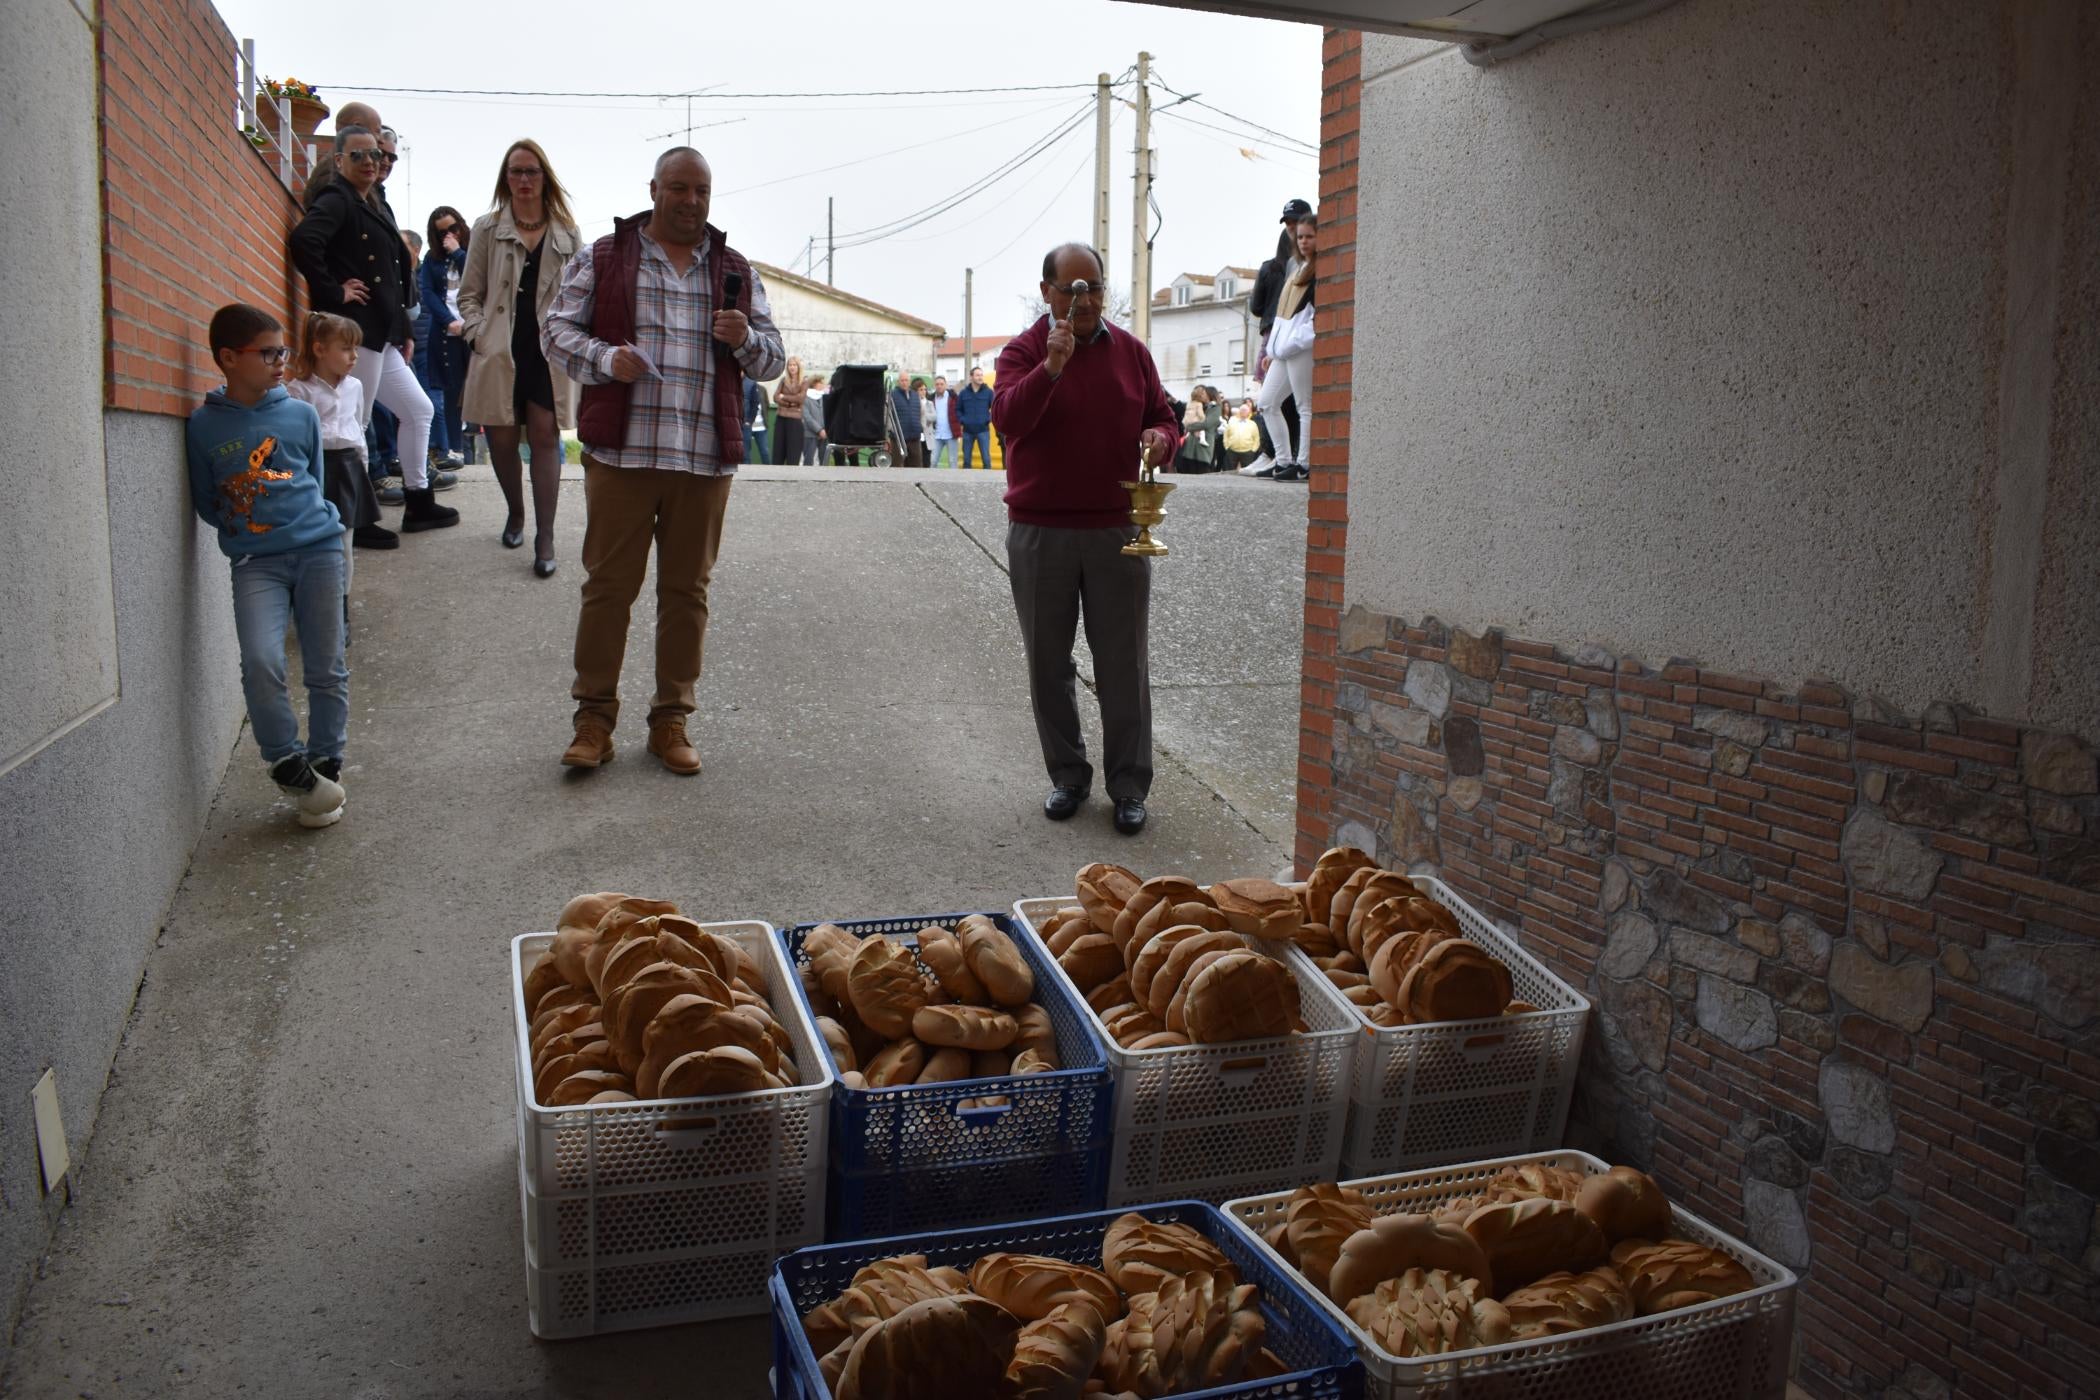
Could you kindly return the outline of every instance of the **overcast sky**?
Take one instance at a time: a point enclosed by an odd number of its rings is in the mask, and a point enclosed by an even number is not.
[[[1086,119],[1043,154],[952,210],[886,240],[837,252],[837,285],[962,332],[963,268],[975,266],[977,334],[1017,330],[1048,245],[1092,235],[1092,83],[1099,72],[1121,75],[1147,49],[1159,78],[1180,92],[1301,142],[1317,143],[1320,69],[1318,28],[1103,0],[1001,0],[935,9],[847,3],[645,5],[609,0],[583,6],[519,0],[495,7],[371,0],[352,8],[258,0],[218,0],[234,36],[256,40],[261,73],[311,81],[331,104],[364,96],[407,138],[410,163],[388,183],[397,214],[420,230],[434,204],[453,204],[471,220],[487,210],[506,143],[525,135],[543,143],[588,237],[644,206],[654,154],[685,139],[686,102],[642,97],[549,98],[390,93],[383,88],[836,94],[779,101],[700,95],[691,102],[692,140],[715,169],[713,219],[750,258],[803,271],[812,235],[821,268],[826,196],[835,197],[839,240],[921,213],[995,170],[1084,109]],[[1284,201],[1317,196],[1317,156],[1207,108],[1185,103],[1176,112],[1210,127],[1154,116],[1160,227],[1152,259],[1155,289],[1180,272],[1256,263],[1273,251]],[[1130,285],[1133,111],[1118,103],[1112,136],[1110,276],[1117,289]],[[867,91],[1004,87],[1072,83],[1068,90],[877,98]],[[1155,113],[1173,98],[1155,91]]]

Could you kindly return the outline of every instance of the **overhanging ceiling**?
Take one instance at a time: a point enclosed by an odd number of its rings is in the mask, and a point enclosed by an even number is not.
[[[1293,21],[1446,41],[1492,44],[1522,36],[1551,23],[1591,12],[1633,8],[1619,0],[1321,0],[1319,0],[1151,0],[1176,7]]]

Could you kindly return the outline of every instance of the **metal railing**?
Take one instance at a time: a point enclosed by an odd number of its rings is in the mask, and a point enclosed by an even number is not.
[[[317,157],[315,144],[300,142],[293,130],[290,99],[281,96],[273,98],[260,89],[257,73],[254,40],[245,38],[241,42],[239,55],[240,89],[236,119],[242,136],[267,155],[274,152],[280,180],[296,194],[305,178],[315,167]],[[276,120],[275,131],[267,129],[262,122],[258,101],[271,105]]]

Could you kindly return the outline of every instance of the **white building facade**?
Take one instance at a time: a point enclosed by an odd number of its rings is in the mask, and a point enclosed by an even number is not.
[[[831,375],[840,364],[879,364],[917,374],[932,374],[936,349],[947,336],[942,326],[777,267],[753,262],[764,283],[787,355],[801,358],[805,375]]]
[[[1247,308],[1256,270],[1229,266],[1209,275],[1184,273],[1152,296],[1150,347],[1167,393],[1185,401],[1195,384],[1213,385],[1233,400],[1254,394],[1252,358],[1259,354],[1259,329]]]

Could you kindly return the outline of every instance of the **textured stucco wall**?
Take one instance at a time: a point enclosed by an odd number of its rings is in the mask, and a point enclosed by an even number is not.
[[[101,249],[95,36],[90,18],[68,0],[9,0],[5,43],[0,45],[0,122],[8,155],[0,161],[0,247],[6,250],[0,288],[0,496],[15,506],[0,513],[0,772],[53,734],[111,700],[118,688],[101,431]]]
[[[1439,44],[1365,39],[1346,601],[1380,612],[1649,657],[1679,656],[1784,682],[1825,677],[1917,713],[1936,700],[1960,700],[2002,717],[2100,734],[2100,485],[2100,334],[2094,327],[2100,288],[2100,8],[2067,0],[1988,6],[1952,0],[1875,5],[1764,0],[1687,0],[1654,19],[1550,44],[1500,68],[1476,69]]]
[[[4,942],[0,942],[0,1092],[10,1107],[0,1115],[0,1352],[47,1228],[32,1124],[25,1113],[29,1089],[45,1066],[55,1067],[69,1139],[76,1157],[88,1142],[100,1094],[162,915],[178,885],[224,769],[242,712],[225,561],[188,507],[183,471],[182,419],[98,411],[98,437],[106,438],[118,646],[124,681],[122,699],[43,747],[0,779],[0,890],[6,891]]]

